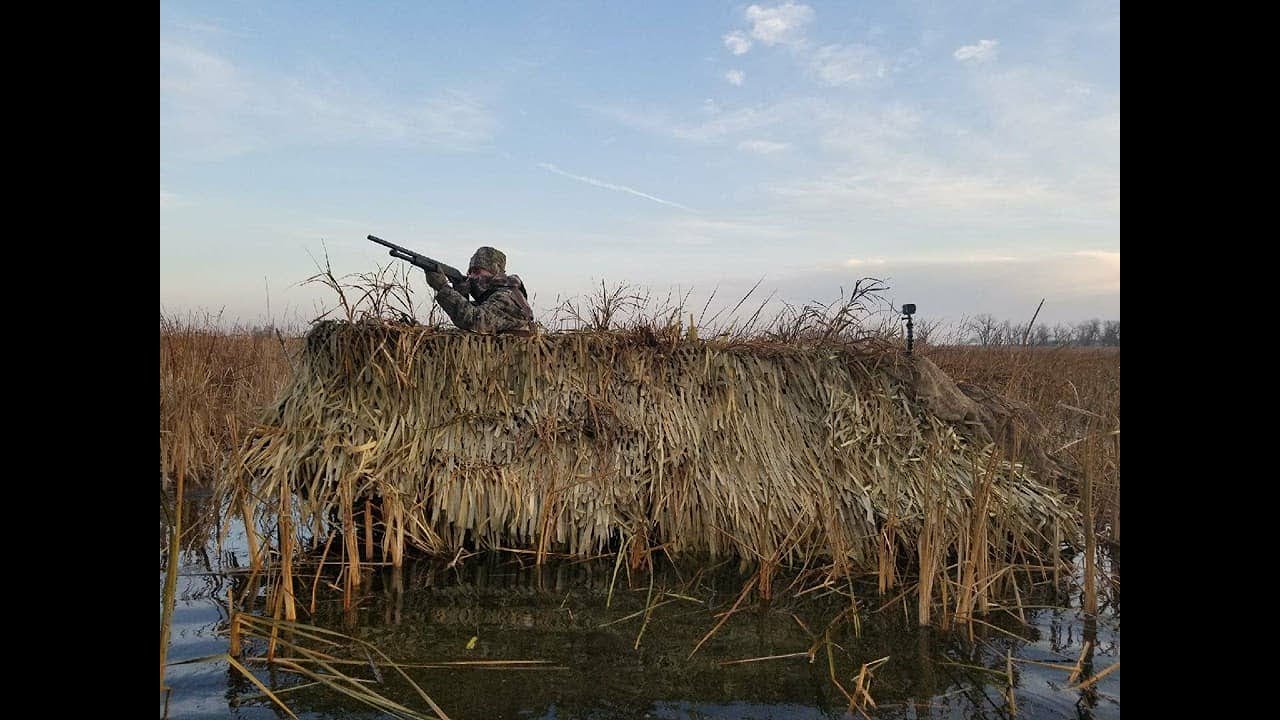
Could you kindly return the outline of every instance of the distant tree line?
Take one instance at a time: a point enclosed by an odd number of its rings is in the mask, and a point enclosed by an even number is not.
[[[1120,343],[1120,321],[1094,318],[1074,324],[1060,323],[1051,326],[1041,323],[1034,324],[1029,331],[1026,323],[1018,323],[1008,320],[998,320],[990,314],[983,314],[964,319],[957,326],[924,319],[915,323],[914,335],[918,342],[937,344],[962,344],[984,346],[1028,345],[1033,346],[1107,346],[1118,347]]]

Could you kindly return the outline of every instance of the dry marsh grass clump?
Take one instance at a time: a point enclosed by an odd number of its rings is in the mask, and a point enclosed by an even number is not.
[[[1118,582],[1118,574],[1098,573],[1099,539],[1106,545],[1112,567],[1117,567],[1121,537],[1120,430],[1120,348],[1103,348],[1066,346],[1055,348],[1017,347],[983,348],[936,348],[929,356],[956,378],[981,383],[1029,404],[1044,422],[1053,451],[1079,469],[1072,479],[1058,485],[1080,503],[1083,542],[1082,606],[1090,615],[1098,610],[1098,578],[1111,585]]]
[[[790,319],[789,341],[729,335],[704,341],[676,323],[632,324],[625,329],[545,333],[530,338],[482,336],[376,319],[321,322],[308,333],[295,375],[249,440],[240,459],[243,494],[257,497],[265,514],[286,523],[285,545],[323,537],[332,518],[342,530],[335,560],[348,566],[347,583],[359,583],[360,564],[379,557],[399,565],[409,548],[450,556],[468,549],[499,548],[584,557],[616,551],[636,565],[650,563],[652,552],[737,556],[767,598],[772,571],[779,566],[829,566],[833,578],[859,571],[880,574],[884,590],[897,586],[904,563],[922,572],[922,622],[929,622],[926,607],[940,597],[959,609],[982,604],[1009,566],[1053,553],[1054,540],[1078,524],[1074,504],[1036,480],[1030,467],[995,443],[973,443],[968,427],[940,418],[917,393],[921,375],[940,382],[932,362],[905,357],[881,337],[853,337],[849,325],[833,331],[816,312]],[[355,521],[373,500],[380,511],[376,531]],[[956,582],[972,589],[968,596],[949,585]]]
[[[1120,348],[1063,346],[1055,348],[1033,347],[929,347],[924,354],[960,384],[980,385],[1028,405],[1047,428],[1050,448],[1080,469],[1079,479],[1090,476],[1096,528],[1112,543],[1120,542]],[[1082,497],[1081,485],[1064,486],[1073,496]]]
[[[216,477],[224,461],[243,438],[246,430],[259,421],[262,411],[278,393],[291,373],[290,357],[300,346],[300,340],[272,328],[222,327],[219,318],[211,315],[180,317],[160,315],[160,476],[173,480],[182,469],[193,480],[207,481]]]
[[[1120,402],[1120,349],[1107,347],[927,346],[921,351],[957,382],[970,382],[988,387],[1004,395],[1028,403],[1049,426],[1077,425],[1078,413],[1070,408],[1087,410],[1096,414],[1118,418]]]

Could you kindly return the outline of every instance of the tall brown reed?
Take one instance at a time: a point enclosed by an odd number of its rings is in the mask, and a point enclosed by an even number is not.
[[[223,462],[287,380],[291,370],[289,356],[301,345],[295,333],[288,336],[276,328],[223,326],[218,315],[160,316],[160,468],[162,476],[171,480],[176,476],[180,457],[184,461],[189,481],[206,482],[217,476]]]
[[[929,347],[923,352],[953,378],[994,387],[1007,396],[1029,404],[1049,429],[1053,454],[1080,469],[1076,482],[1063,484],[1062,489],[1081,503],[1085,569],[1081,605],[1089,613],[1097,610],[1099,540],[1118,546],[1120,542],[1120,352],[1118,348],[1038,347],[1003,347]]]
[[[160,626],[159,671],[159,680],[161,692],[165,689],[164,681],[170,635],[176,595],[177,571],[180,563],[182,520],[184,505],[185,468],[181,457],[179,457],[172,514],[169,518],[169,530],[166,577],[161,599],[162,607]],[[169,509],[162,496],[162,509]]]
[[[1098,518],[1111,524],[1111,540],[1118,540],[1120,393],[1120,352],[1118,348],[929,347],[922,353],[955,380],[971,382],[993,388],[1005,396],[1027,403],[1047,426],[1054,441],[1053,450],[1069,457],[1082,467],[1087,461],[1094,461],[1099,474],[1095,488]],[[1084,443],[1091,436],[1099,441],[1092,444]]]
[[[163,510],[171,511],[165,583],[161,595],[160,660],[160,684],[163,688],[182,539],[186,481],[207,482],[215,480],[244,431],[258,421],[262,410],[283,384],[290,371],[287,344],[297,345],[297,340],[288,341],[278,330],[237,326],[222,328],[219,317],[211,315],[168,316],[160,315],[160,467]],[[168,500],[164,486],[172,486],[172,501]]]

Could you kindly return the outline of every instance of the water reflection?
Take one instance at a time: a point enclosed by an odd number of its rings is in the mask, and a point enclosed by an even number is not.
[[[1119,718],[1119,671],[1083,689],[1075,686],[1116,663],[1119,653],[1118,580],[1113,584],[1099,620],[1087,621],[1078,613],[1078,587],[1025,602],[1050,606],[1026,611],[1026,626],[1009,614],[994,614],[974,628],[974,637],[914,625],[914,607],[876,597],[874,586],[855,585],[852,593],[862,611],[857,624],[851,621],[849,593],[781,594],[769,605],[751,599],[691,656],[691,652],[733,604],[743,580],[734,563],[707,568],[661,564],[653,576],[616,567],[612,559],[533,565],[527,557],[509,555],[472,557],[461,563],[422,562],[372,569],[359,597],[348,607],[331,588],[344,585],[329,573],[300,562],[296,584],[302,621],[350,632],[403,664],[437,665],[406,670],[452,718],[856,718],[842,689],[853,691],[862,666],[888,656],[867,678],[869,716],[888,718],[1010,717],[1012,696],[1018,718]],[[222,554],[216,551],[217,528],[204,532],[205,552],[185,546],[172,661],[225,651],[227,592],[264,600],[264,582],[236,566],[248,564],[231,531]],[[173,667],[170,682],[176,688],[168,717],[180,719],[211,717],[271,718],[279,715],[238,672],[216,665]],[[305,718],[381,717],[364,706],[329,691],[303,689],[287,694],[291,708]],[[367,665],[345,666],[388,696],[416,708],[423,705],[393,672],[377,672]],[[258,678],[276,690],[300,684],[296,675],[259,667]],[[481,665],[438,667],[439,663],[540,659],[547,663],[518,669]],[[1079,663],[1081,671],[1068,683],[1069,667]],[[246,649],[249,656],[265,651],[252,643]],[[1107,570],[1118,578],[1118,556]]]

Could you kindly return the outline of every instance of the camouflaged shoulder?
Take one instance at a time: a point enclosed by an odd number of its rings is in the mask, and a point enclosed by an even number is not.
[[[514,330],[528,329],[532,319],[531,312],[526,312],[527,303],[522,303],[523,297],[514,297],[520,290],[504,287],[500,288],[479,304],[473,304],[455,290],[446,287],[437,293],[436,300],[450,317],[456,327],[461,329],[482,334],[494,334]]]

